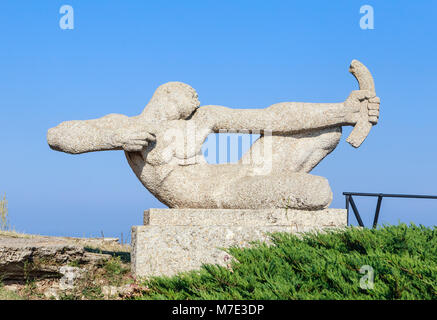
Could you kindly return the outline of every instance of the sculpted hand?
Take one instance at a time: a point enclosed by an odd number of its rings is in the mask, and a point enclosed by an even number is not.
[[[123,128],[116,131],[113,137],[113,142],[116,147],[120,147],[124,150],[128,152],[137,152],[141,151],[148,146],[149,143],[157,140],[154,134],[143,128],[135,127],[129,127],[127,128]]]
[[[355,90],[357,91],[352,91],[348,98],[346,99],[345,104],[347,114],[346,115],[346,121],[354,126],[360,117],[361,107],[363,103],[367,104],[367,109],[369,120],[373,125],[377,124],[379,117],[379,112],[380,98],[375,96],[373,92],[366,90]]]

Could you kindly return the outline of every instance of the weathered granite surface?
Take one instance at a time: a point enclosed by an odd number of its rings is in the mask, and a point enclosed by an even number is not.
[[[260,210],[246,209],[158,209],[154,209],[145,210],[143,222],[145,226],[255,226],[290,226],[294,225],[303,229],[297,231],[306,231],[302,228],[306,228],[337,226],[345,224],[343,209],[325,209],[322,211],[307,211],[291,209],[262,209]]]
[[[295,233],[345,227],[347,223],[346,209],[328,209],[317,211],[310,211],[278,209],[245,210],[237,209],[151,209],[144,212],[144,226],[133,226],[132,231],[132,250],[131,254],[132,272],[138,277],[144,277],[162,275],[173,275],[179,272],[197,269],[204,263],[219,264],[225,266],[230,262],[230,255],[219,248],[235,246],[247,246],[253,241],[269,241],[267,233],[276,232],[286,232]]]
[[[25,281],[29,279],[62,278],[64,274],[62,268],[73,262],[78,262],[82,264],[93,264],[98,263],[109,258],[109,255],[97,254],[85,251],[84,247],[66,240],[62,240],[50,237],[34,237],[26,238],[8,237],[0,236],[0,281]]]
[[[342,126],[355,126],[347,141],[356,148],[361,144],[379,117],[379,99],[376,95],[372,76],[364,65],[355,60],[351,64],[350,72],[357,78],[361,90],[352,91],[345,101],[334,103],[283,102],[274,104],[264,109],[237,109],[211,105],[199,107],[198,93],[189,85],[179,82],[169,82],[159,87],[142,113],[138,116],[130,117],[118,114],[111,114],[99,119],[80,121],[68,121],[48,130],[47,141],[52,149],[74,154],[107,150],[124,150],[130,166],[144,186],[162,202],[171,208],[210,208],[245,209],[290,208],[309,210],[327,209],[332,200],[332,193],[327,179],[309,174],[340,142]],[[261,133],[260,137],[236,164],[208,164],[201,153],[202,144],[209,134],[222,132]]]

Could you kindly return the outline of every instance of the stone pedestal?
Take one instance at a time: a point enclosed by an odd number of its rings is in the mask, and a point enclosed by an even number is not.
[[[278,232],[286,232],[295,233],[343,227],[347,226],[347,213],[345,209],[328,209],[316,211],[309,211],[286,209],[263,209],[259,210],[241,209],[151,209],[144,212],[144,225],[132,227],[132,271],[136,277],[143,277],[164,275],[170,276],[179,272],[197,269],[203,264],[215,264],[226,265],[229,261],[229,255],[221,249],[233,246],[248,246],[251,241],[269,241],[267,233]]]

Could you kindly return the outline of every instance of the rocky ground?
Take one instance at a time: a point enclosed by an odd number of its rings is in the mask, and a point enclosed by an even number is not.
[[[118,239],[98,238],[89,239],[40,236],[21,234],[13,232],[0,232],[0,299],[117,299],[130,297],[147,289],[140,286],[130,274],[130,246],[126,244],[119,244]]]

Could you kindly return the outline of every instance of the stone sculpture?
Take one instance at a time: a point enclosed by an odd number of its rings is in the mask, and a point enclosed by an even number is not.
[[[353,91],[343,103],[308,103],[286,102],[274,104],[265,109],[232,109],[221,106],[200,106],[196,91],[188,85],[180,82],[169,82],[159,87],[142,113],[135,117],[113,114],[94,120],[64,122],[48,131],[47,140],[52,149],[73,154],[107,150],[124,150],[127,160],[138,178],[146,188],[162,202],[171,208],[248,209],[287,208],[307,210],[318,210],[328,207],[332,200],[332,193],[326,178],[308,174],[312,169],[338,145],[343,126],[355,126],[347,142],[358,148],[369,132],[371,127],[378,122],[380,99],[376,97],[372,75],[364,65],[355,60],[351,64],[350,72],[358,79],[360,90]],[[215,133],[224,130],[240,132],[260,132],[261,136],[252,146],[250,151],[236,164],[207,164],[201,152],[202,143],[210,133]]]

